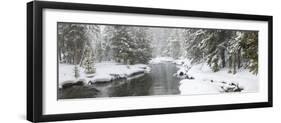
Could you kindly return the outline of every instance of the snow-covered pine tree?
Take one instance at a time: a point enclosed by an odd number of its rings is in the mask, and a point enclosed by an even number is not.
[[[132,62],[133,58],[130,56],[134,56],[133,51],[134,48],[135,50],[135,46],[133,41],[129,33],[129,27],[125,26],[116,25],[112,28],[114,28],[114,34],[111,40],[112,44],[113,56],[115,60],[115,61],[126,64],[130,64]]]
[[[132,38],[134,43],[135,49],[132,49],[132,55],[134,55],[135,56],[130,56],[131,60],[131,64],[138,63],[140,63],[147,64],[150,59],[151,59],[152,55],[152,51],[150,41],[151,43],[151,38],[148,33],[148,28],[146,27],[135,27],[137,28],[132,28]]]
[[[192,63],[197,63],[206,62],[214,72],[218,71],[221,67],[221,60],[219,52],[219,48],[220,42],[218,39],[218,30],[197,29],[190,29],[186,30],[187,37],[185,43],[186,47],[186,51],[188,56],[192,61]]]
[[[248,69],[256,75],[258,71],[258,33],[254,31],[241,31],[229,30],[207,29],[185,29],[185,41],[184,48],[185,46],[186,57],[190,59],[192,63],[207,63],[214,72],[218,71],[222,68],[229,67],[229,72],[235,74],[238,70],[243,67]]]
[[[229,55],[232,57],[228,57],[226,56],[230,54],[232,53],[227,53],[229,49],[237,48],[238,47],[229,47],[229,41],[233,41],[232,42],[231,46],[234,43],[239,44],[239,41],[232,39],[236,37],[235,33],[233,33],[237,31],[225,30],[221,30],[199,29],[188,29],[187,28],[186,33],[188,37],[185,44],[187,51],[186,51],[188,56],[192,61],[194,63],[206,62],[214,72],[218,71],[222,68],[226,67],[227,61],[231,60],[227,63],[232,64],[228,66],[230,66],[232,69],[234,64],[236,70],[236,66],[240,66],[240,60],[238,60],[239,56],[236,52],[240,52],[239,48],[239,46],[237,51],[236,49],[234,55]],[[231,62],[235,62],[235,64],[233,63]]]
[[[185,42],[184,40],[185,51],[186,57],[190,59],[192,63],[198,63],[202,62],[203,58],[204,57],[206,56],[202,50],[205,45],[202,41],[206,36],[207,32],[207,30],[199,29],[186,29],[185,32]]]
[[[86,25],[82,24],[61,23],[60,23],[58,23],[58,54],[60,62],[64,63],[73,64],[78,64],[82,56],[82,52],[84,47],[87,42],[89,43],[89,40],[87,39],[87,35],[84,35],[88,32],[87,31]]]
[[[103,26],[102,39],[104,42],[104,59],[105,61],[109,61],[113,59],[113,51],[112,47],[111,43],[112,45],[112,40],[111,40],[113,37],[115,33],[114,27],[113,26],[105,25],[107,26]]]
[[[243,56],[247,61],[246,69],[247,68],[249,68],[252,73],[254,74],[258,74],[258,32],[244,32],[244,33],[241,37],[241,46],[243,50]]]
[[[93,56],[91,48],[87,47],[85,51],[85,57],[83,62],[83,66],[85,70],[85,73],[90,74],[92,74],[96,72],[95,64],[94,60],[94,56]]]
[[[74,76],[76,79],[80,77],[79,70],[78,66],[76,64],[74,67]]]
[[[100,36],[101,38],[100,27],[99,25],[94,25],[90,24],[88,25],[84,25],[85,30],[86,30],[85,34],[84,34],[86,38],[85,41],[84,45],[82,46],[82,50],[81,50],[77,53],[80,54],[79,65],[81,67],[83,66],[83,62],[86,56],[85,52],[86,53],[87,51],[85,50],[89,50],[86,48],[91,48],[91,49],[94,55],[95,54],[96,54],[95,57],[98,57],[103,54],[97,51],[98,48],[99,50],[98,43],[99,45],[101,41]],[[97,59],[99,58],[95,58],[93,59]],[[96,50],[93,50],[94,49]]]
[[[94,59],[99,62],[101,62],[103,58],[104,54],[103,56],[104,50],[102,44],[101,33],[100,25],[90,24],[85,27],[87,27],[87,31],[86,36],[87,34],[87,40],[88,38],[89,42],[87,45],[88,47],[92,47],[92,50],[95,55],[94,54]]]
[[[201,42],[203,47],[199,47],[202,49],[200,50],[203,50],[207,57],[206,56],[207,62],[207,63],[210,67],[212,70],[212,71],[216,72],[220,70],[221,66],[221,59],[219,51],[219,45],[222,45],[219,43],[221,43],[218,39],[218,34],[217,30],[211,30],[213,31],[209,31],[208,36]]]
[[[238,31],[234,31],[231,36],[231,37],[227,42],[227,47],[226,52],[227,50],[228,60],[227,58],[229,65],[228,63],[229,69],[229,73],[231,73],[236,74],[238,69],[242,68],[241,67],[242,62],[243,60],[241,56],[241,53],[242,49],[241,44],[243,33],[244,32]]]
[[[229,43],[228,41],[233,37],[234,31],[228,30],[213,30],[210,34],[208,38],[206,39],[208,48],[206,49],[209,50],[205,53],[208,54],[207,62],[211,68],[214,72],[218,71],[222,68],[226,67],[227,59],[226,57],[227,49],[228,48],[227,45]],[[235,65],[234,63],[233,65]]]

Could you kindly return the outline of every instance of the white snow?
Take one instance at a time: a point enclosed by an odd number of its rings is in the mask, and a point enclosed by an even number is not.
[[[172,62],[174,59],[170,57],[157,57],[155,58],[154,58],[148,62],[151,64],[157,64],[165,62]]]
[[[254,75],[247,70],[245,69],[241,69],[235,74],[228,73],[228,69],[223,69],[217,72],[212,72],[212,70],[205,64],[196,64],[198,65],[193,65],[189,71],[188,70],[188,75],[190,75],[195,78],[190,80],[188,79],[184,79],[180,81],[181,85],[180,86],[180,90],[182,95],[199,94],[210,94],[222,92],[224,88],[233,87],[234,89],[234,86],[230,85],[231,83],[238,84],[240,88],[241,87],[243,88],[242,92],[257,92],[258,90],[258,75]],[[181,65],[179,66],[180,70],[186,69],[185,66]]]
[[[78,68],[79,70],[80,77],[79,78],[75,78],[74,75],[74,66],[76,65],[63,64],[59,64],[59,70],[58,68],[59,73],[58,78],[59,84],[59,88],[63,87],[61,86],[67,83],[74,83],[79,80],[81,79],[82,81],[82,77],[83,79],[85,75],[80,71],[84,71],[83,70],[82,68]]]
[[[74,75],[74,65],[64,64],[59,64],[59,88],[61,88],[63,84],[70,83],[74,83],[78,81],[79,80],[83,81],[86,85],[89,81],[94,82],[105,82],[113,80],[120,78],[126,78],[130,77],[135,74],[138,74],[148,72],[150,71],[150,68],[146,65],[142,64],[130,65],[126,65],[120,64],[113,62],[103,62],[101,63],[96,63],[95,65],[96,69],[96,73],[92,75],[87,77],[87,76],[84,72],[83,68],[79,68],[80,77],[79,78],[75,78]]]
[[[213,85],[210,83],[202,81],[198,81],[194,79],[193,80],[185,79],[183,80],[181,80],[180,83],[181,84],[179,88],[182,95],[187,95],[204,94],[211,94],[220,93],[220,88],[219,90],[218,86]]]

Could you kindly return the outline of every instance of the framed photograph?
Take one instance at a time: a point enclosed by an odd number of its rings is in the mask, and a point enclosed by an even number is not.
[[[272,30],[273,16],[193,11],[117,6],[39,1],[27,3],[27,120],[36,122],[70,120],[128,116],[162,114],[220,110],[266,107],[272,107]]]

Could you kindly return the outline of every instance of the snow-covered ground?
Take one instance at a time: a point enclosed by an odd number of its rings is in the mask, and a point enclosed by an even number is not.
[[[164,62],[172,62],[174,59],[170,57],[157,57],[155,58],[154,58],[148,62],[151,64],[158,64]]]
[[[141,73],[149,72],[150,70],[150,68],[146,65],[142,64],[130,65],[125,65],[112,62],[105,62],[101,63],[96,63],[95,65],[96,69],[96,73],[92,75],[89,75],[85,74],[84,69],[80,67],[79,68],[79,78],[75,78],[74,75],[74,65],[66,64],[59,64],[59,88],[63,87],[61,86],[67,83],[74,83],[78,81],[81,81],[85,83],[83,84],[88,84],[90,81],[94,83],[97,82],[105,82],[110,81],[121,78],[128,78]]]
[[[180,86],[179,88],[182,95],[203,94],[212,94],[224,92],[227,90],[232,89],[236,90],[238,89],[242,89],[239,91],[246,92],[257,92],[258,90],[258,86],[259,82],[258,79],[258,75],[254,75],[251,73],[246,69],[241,69],[235,74],[228,73],[228,69],[222,69],[218,72],[214,72],[209,68],[207,64],[201,64],[191,65],[190,61],[188,59],[174,60],[171,58],[164,57],[166,58],[159,58],[152,60],[152,63],[159,63],[169,61],[173,63],[177,64],[179,69],[175,75],[178,76],[181,74],[183,77],[181,81],[180,82]],[[188,78],[190,79],[185,79]]]
[[[237,85],[242,88],[243,88],[242,92],[257,92],[258,90],[258,76],[252,74],[246,70],[241,70],[234,75],[228,73],[228,70],[224,69],[214,73],[210,70],[201,70],[201,65],[195,65],[189,70],[188,74],[193,76],[196,79],[184,79],[180,81],[180,88],[181,94],[185,95],[190,94],[200,94],[204,93],[207,94],[218,93],[223,92],[226,88],[231,87],[232,83]]]

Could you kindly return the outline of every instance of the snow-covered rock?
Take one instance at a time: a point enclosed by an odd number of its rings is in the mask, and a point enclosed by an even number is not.
[[[178,65],[176,66],[180,69],[173,75],[181,79],[194,79],[194,77],[193,77],[189,74],[188,73],[188,72],[191,68],[191,64],[189,60],[187,59],[181,59],[177,60],[174,60],[173,63],[176,64]]]
[[[179,67],[179,70],[173,75],[177,77],[177,78],[184,79],[194,79],[194,77],[192,77],[192,76],[188,74],[188,72],[190,68],[183,67]]]

